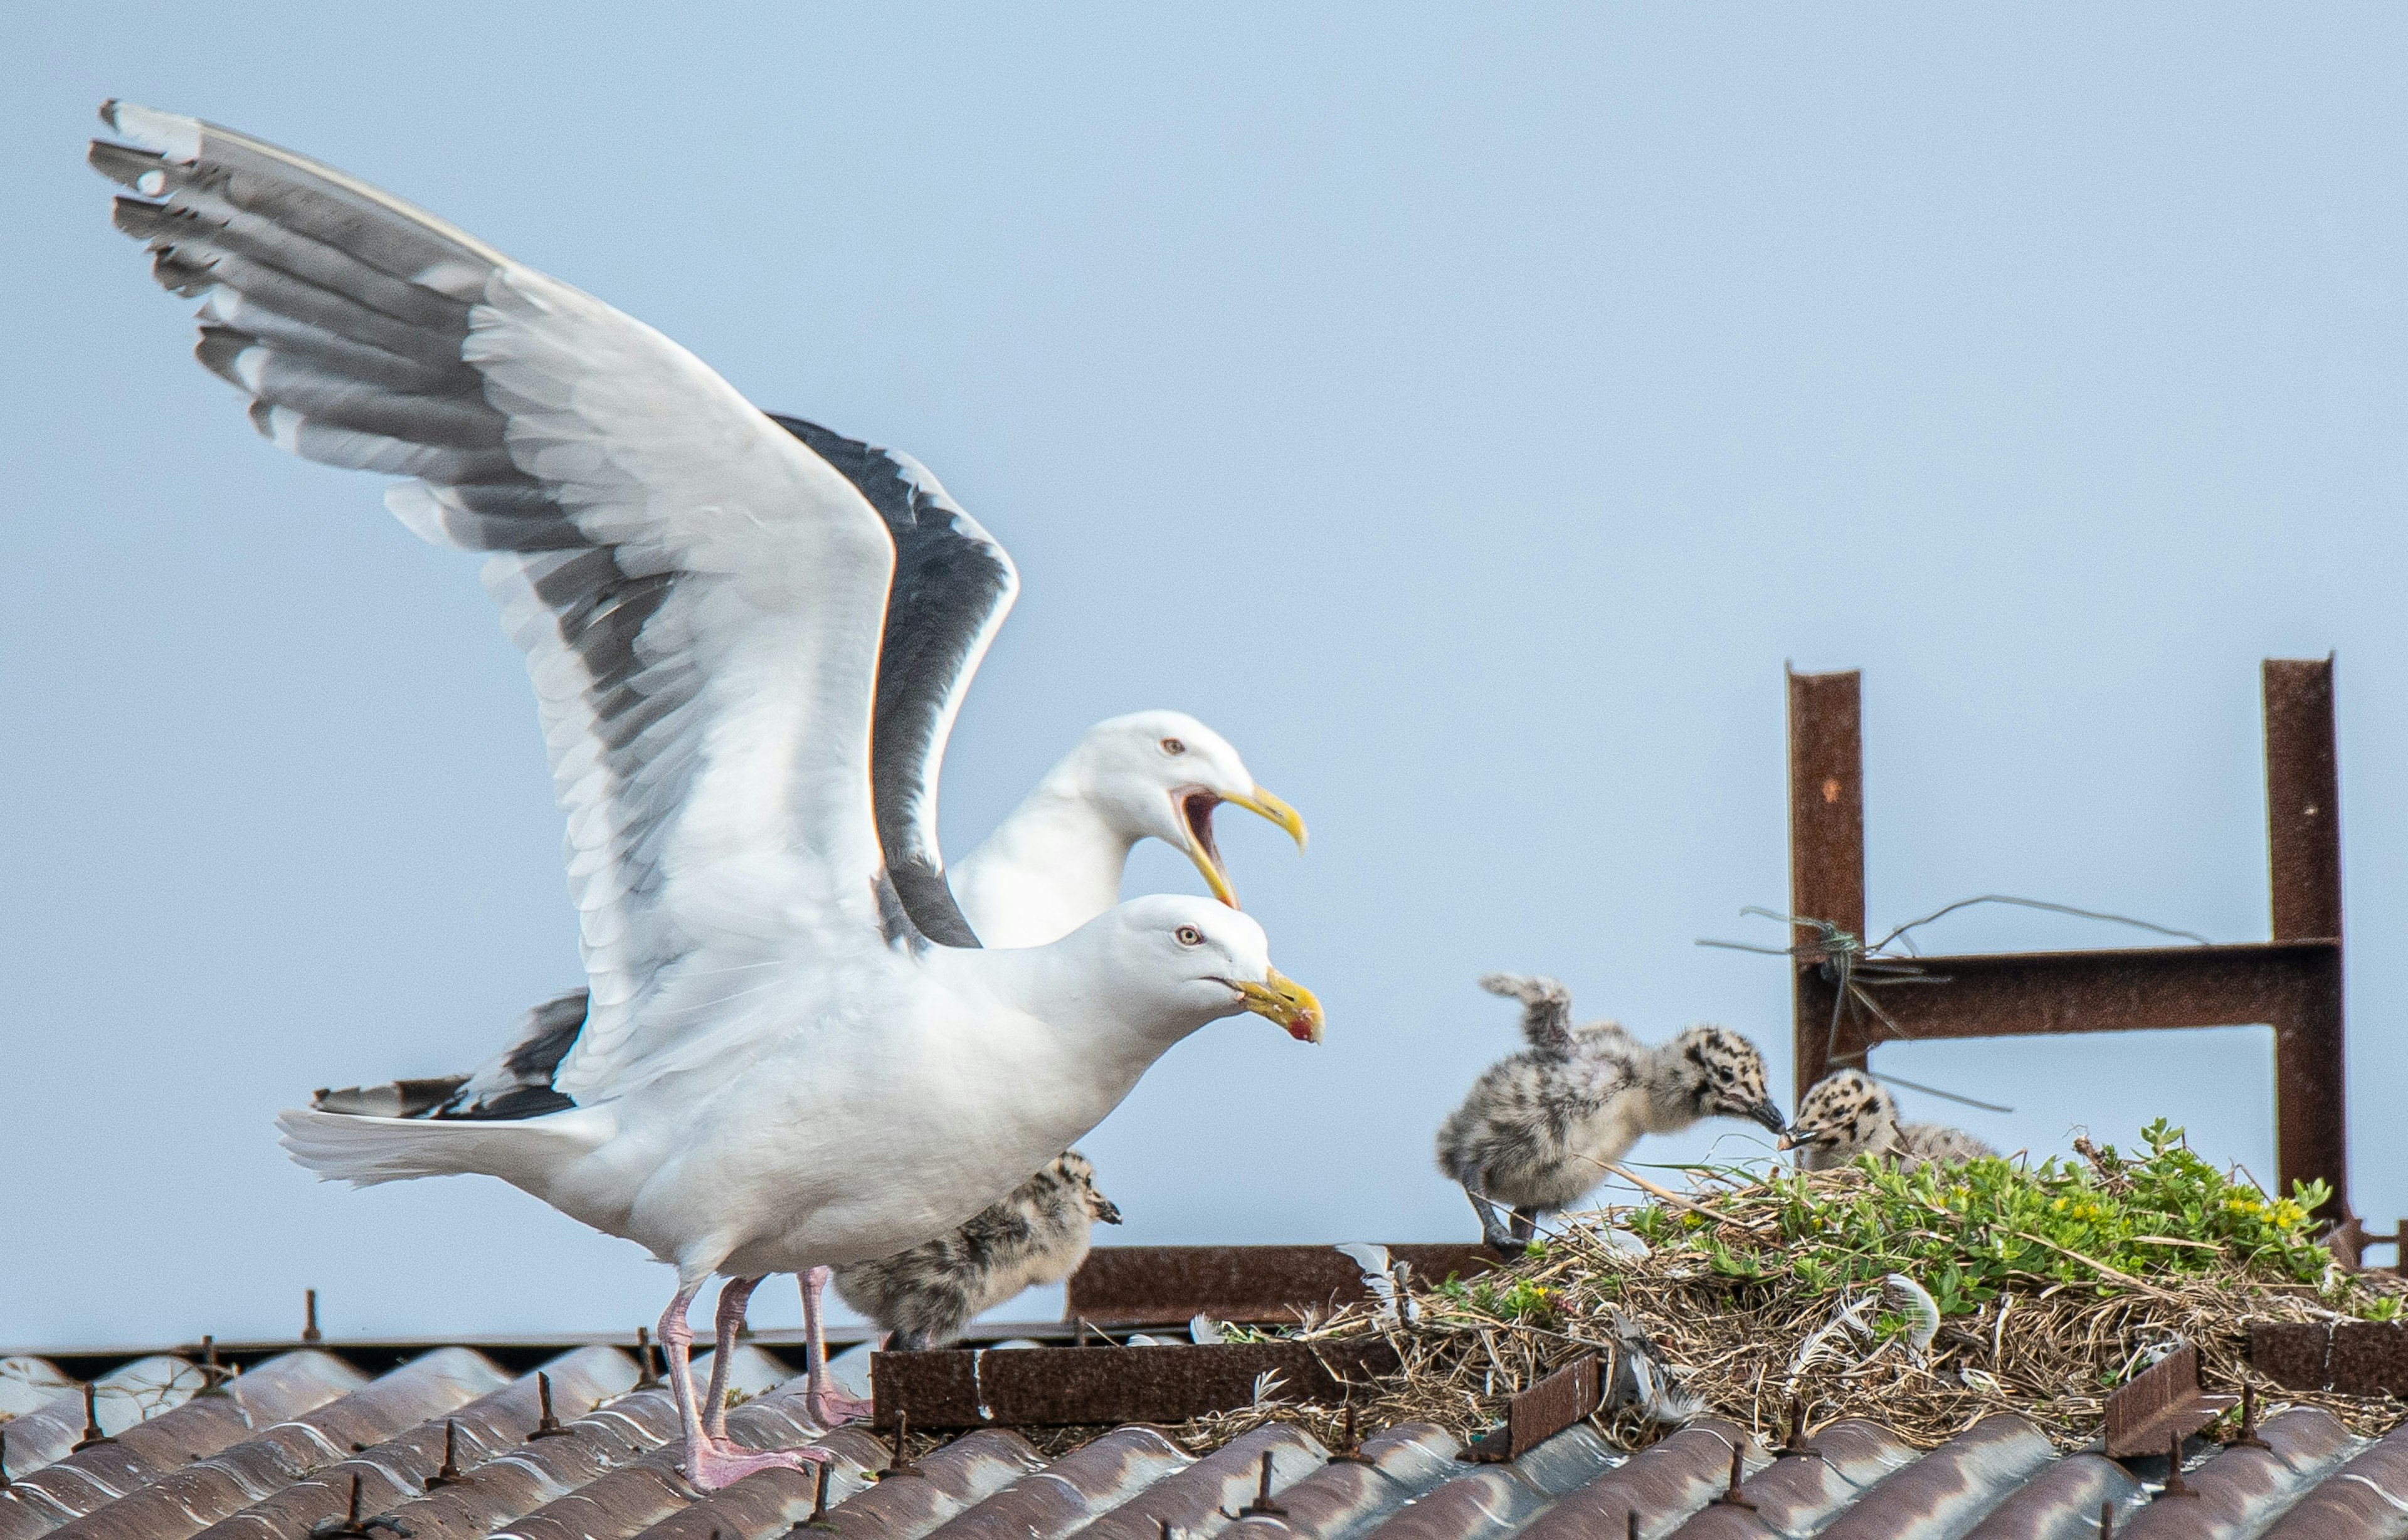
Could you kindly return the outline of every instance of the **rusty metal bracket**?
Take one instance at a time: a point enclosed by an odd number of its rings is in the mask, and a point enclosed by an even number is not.
[[[2408,1324],[2351,1319],[2338,1322],[2258,1322],[2251,1325],[2249,1358],[2252,1367],[2285,1389],[2336,1391],[2348,1394],[2408,1396]]]
[[[1134,1422],[1174,1424],[1195,1417],[1251,1405],[1260,1393],[1281,1401],[1337,1405],[1370,1379],[1399,1371],[1398,1353],[1384,1342],[1366,1343],[1290,1342],[1210,1346],[1106,1347],[880,1352],[871,1358],[876,1429],[894,1428],[902,1418],[922,1429],[1097,1425]]]
[[[1064,1319],[1113,1327],[1183,1324],[1199,1313],[1230,1322],[1293,1324],[1308,1311],[1323,1316],[1367,1296],[1360,1267],[1329,1246],[1120,1247],[1095,1248],[1068,1283]],[[1497,1262],[1484,1246],[1459,1244],[1388,1246],[1391,1262],[1409,1262],[1414,1278],[1433,1284],[1486,1271]]]
[[[1508,1400],[1505,1423],[1463,1449],[1457,1459],[1484,1462],[1506,1462],[1518,1459],[1531,1447],[1578,1423],[1597,1410],[1601,1399],[1600,1362],[1598,1355],[1590,1351]]]
[[[2277,1187],[2320,1179],[2330,1187],[2331,1246],[2346,1265],[2357,1264],[2360,1233],[2347,1199],[2339,811],[2331,660],[2266,660],[2263,672],[2272,937],[2266,943],[2085,951],[1921,957],[1920,962],[1947,984],[1885,992],[1884,1007],[1908,1038],[1937,1039],[2264,1024],[2275,1031]],[[1788,674],[1791,910],[1867,935],[1860,674]],[[1835,988],[1813,955],[1800,958],[1793,977],[1798,1095],[1837,1066],[1865,1064],[1886,1031],[1849,1012],[1833,1034]],[[1801,926],[1797,944],[1808,948],[1816,938]]]
[[[2119,1460],[2162,1452],[2171,1439],[2176,1443],[2201,1429],[2238,1403],[2238,1397],[2227,1394],[2204,1394],[2200,1388],[2197,1348],[2186,1343],[2109,1395],[2105,1403],[2103,1434],[2106,1455]]]

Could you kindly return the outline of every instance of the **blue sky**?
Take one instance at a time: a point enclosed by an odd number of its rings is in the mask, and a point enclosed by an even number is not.
[[[276,453],[190,356],[190,306],[154,288],[79,156],[108,94],[237,125],[383,184],[679,337],[757,402],[917,453],[1015,554],[1025,592],[965,710],[944,777],[946,841],[967,850],[1091,720],[1146,706],[1196,711],[1312,821],[1309,856],[1240,814],[1222,825],[1240,890],[1331,1017],[1317,1050],[1240,1018],[1183,1044],[1086,1144],[1136,1242],[1468,1237],[1470,1213],[1430,1169],[1430,1133],[1477,1069],[1514,1042],[1511,1009],[1472,988],[1486,969],[1548,971],[1646,1037],[1712,1019],[1757,1035],[1786,1087],[1787,989],[1780,963],[1692,945],[1752,933],[1741,906],[1785,902],[1782,665],[1866,670],[1870,911],[1878,928],[1985,891],[2116,909],[2233,941],[2267,934],[2257,660],[2338,652],[2357,1204],[2380,1224],[2408,1205],[2407,1143],[2381,1091],[2404,1075],[2408,644],[2401,626],[2405,42],[2397,10],[1893,7],[838,7],[124,5],[0,21],[11,340],[0,423],[0,549],[17,578],[0,618],[7,954],[0,1343],[61,1344],[281,1331],[315,1285],[335,1332],[628,1328],[656,1313],[666,1273],[493,1182],[323,1189],[280,1157],[268,1120],[315,1086],[467,1067],[523,1008],[580,978],[528,689],[464,556],[420,545],[380,509],[378,482]],[[2267,1034],[2263,1031],[1896,1048],[1876,1062],[2015,1105],[1965,1126],[2036,1153],[2172,1116],[2213,1156],[2272,1171]],[[2128,934],[2038,915],[1974,911],[1934,930],[1942,949],[2128,944]],[[1642,1160],[1760,1149],[1730,1123],[1641,1148]],[[1132,891],[1197,886],[1158,848],[1132,867]],[[765,1325],[796,1316],[790,1290],[763,1293]]]

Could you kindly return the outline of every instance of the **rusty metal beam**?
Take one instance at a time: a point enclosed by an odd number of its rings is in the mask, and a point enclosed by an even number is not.
[[[872,1358],[876,1428],[892,1428],[899,1413],[915,1428],[939,1429],[1150,1423],[1175,1424],[1194,1417],[1252,1405],[1268,1376],[1276,1376],[1279,1399],[1335,1405],[1375,1377],[1399,1371],[1398,1355],[1383,1342],[1337,1344],[1289,1342],[1215,1346],[1112,1347],[882,1352]]]
[[[2286,1390],[2332,1390],[2346,1394],[2408,1396],[2408,1324],[2351,1320],[2336,1322],[2258,1322],[2251,1326],[2249,1357],[2252,1367]]]
[[[1593,1352],[1584,1354],[1509,1399],[1504,1424],[1460,1451],[1457,1459],[1482,1462],[1506,1462],[1517,1460],[1527,1450],[1587,1418],[1601,1403],[1599,1358]]]
[[[1068,1283],[1065,1319],[1102,1326],[1183,1324],[1201,1312],[1223,1321],[1295,1323],[1307,1310],[1325,1316],[1367,1295],[1360,1268],[1328,1245],[1234,1247],[1121,1247],[1094,1248]],[[1391,1261],[1410,1263],[1414,1281],[1435,1285],[1453,1276],[1468,1276],[1494,1266],[1497,1260],[1481,1246],[1467,1244],[1388,1246]]]
[[[2331,1188],[2332,1247],[2345,1263],[2356,1264],[2359,1232],[2347,1202],[2338,786],[2330,659],[2266,661],[2263,671],[2272,938],[2269,943],[2206,947],[1927,957],[1923,966],[1949,982],[1874,991],[1882,1006],[1910,1038],[1955,1038],[2261,1024],[2273,1028],[2278,1188],[2320,1179]],[[1792,910],[1865,935],[1860,676],[1789,674]],[[1800,1095],[1835,1064],[1862,1063],[1891,1033],[1853,1005],[1832,1032],[1835,987],[1813,960],[1800,960],[1793,975],[1797,1074]],[[1812,946],[1815,935],[1800,929],[1798,943]]]
[[[1866,927],[1860,674],[1855,671],[1801,675],[1790,670],[1786,677],[1790,766],[1791,913],[1826,920],[1862,937]],[[1829,1072],[1824,1048],[1832,1007],[1830,987],[1811,968],[1801,970],[1795,996],[1798,1097]],[[1812,945],[1815,934],[1800,926],[1794,934],[1793,945]]]
[[[2229,1394],[2206,1394],[2200,1390],[2197,1348],[2187,1342],[2110,1394],[2103,1409],[2104,1451],[2110,1458],[2122,1459],[2165,1452],[2170,1438],[2187,1438],[2237,1404],[2238,1397]]]
[[[2153,948],[1998,954],[1935,955],[1918,959],[1929,972],[1948,981],[1876,991],[1881,1005],[1913,1039],[1989,1037],[2259,1024],[2282,1028],[2311,1013],[2339,965],[2339,946],[2327,940]],[[1853,1010],[1841,1025],[1837,1060],[1859,1062],[1868,1048],[1897,1037]]]

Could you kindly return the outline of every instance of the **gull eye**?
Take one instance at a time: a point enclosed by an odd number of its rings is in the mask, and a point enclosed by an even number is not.
[[[1178,737],[1165,737],[1158,742],[1162,751],[1170,756],[1179,756],[1186,752],[1186,745]]]
[[[1176,940],[1182,945],[1187,947],[1200,946],[1205,938],[1199,929],[1192,925],[1181,925],[1174,933]]]

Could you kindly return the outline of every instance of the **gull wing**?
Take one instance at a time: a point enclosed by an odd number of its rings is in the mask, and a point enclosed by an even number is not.
[[[772,418],[843,475],[884,520],[896,546],[896,566],[880,654],[871,755],[871,775],[881,844],[900,901],[922,934],[945,946],[980,945],[945,880],[937,827],[938,786],[946,743],[968,688],[1018,592],[1018,573],[1004,549],[958,505],[923,464],[905,453],[857,441],[799,418],[772,414]]]
[[[92,164],[138,195],[116,200],[116,223],[150,248],[160,282],[203,303],[199,360],[245,393],[262,435],[307,459],[405,477],[386,501],[406,524],[430,541],[491,553],[483,575],[527,661],[566,832],[566,854],[592,995],[591,1015],[554,1083],[581,1103],[710,1059],[767,1029],[756,996],[776,989],[795,961],[877,949],[909,931],[883,874],[867,772],[878,655],[895,550],[883,521],[852,483],[681,347],[615,309],[337,170],[200,121],[112,101],[102,118],[135,147],[95,141]]]

